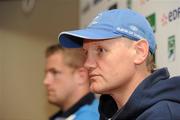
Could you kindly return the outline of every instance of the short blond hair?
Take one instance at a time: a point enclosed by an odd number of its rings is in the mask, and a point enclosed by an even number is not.
[[[68,66],[76,69],[77,68],[83,67],[83,65],[85,61],[85,56],[83,51],[82,48],[65,48],[57,44],[49,46],[46,50],[46,55],[45,53],[46,58],[47,58],[54,54],[58,52],[61,52],[63,54],[64,58],[65,65],[66,63]]]
[[[148,71],[152,73],[155,69],[156,68],[155,59],[155,55],[153,53],[152,55],[150,51],[147,57],[146,62],[146,63]]]

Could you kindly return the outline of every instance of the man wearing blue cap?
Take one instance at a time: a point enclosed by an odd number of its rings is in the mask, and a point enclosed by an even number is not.
[[[88,69],[90,80],[90,87],[93,92],[102,94],[100,98],[99,113],[100,111],[100,119],[105,120],[153,120],[180,120],[180,113],[179,115],[180,108],[180,77],[172,77],[171,79],[167,68],[163,68],[155,70],[155,67],[153,58],[156,48],[156,43],[152,29],[145,17],[134,11],[127,9],[122,10],[118,9],[111,10],[100,13],[90,24],[87,28],[78,30],[63,32],[59,34],[59,40],[61,45],[68,48],[74,48],[83,47],[86,54],[86,61],[83,65]]]

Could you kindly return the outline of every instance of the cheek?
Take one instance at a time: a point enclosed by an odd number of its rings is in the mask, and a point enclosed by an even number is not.
[[[54,86],[56,90],[56,92],[61,92],[65,87],[66,89],[66,82],[67,82],[65,77],[63,76],[65,75],[58,75],[57,77],[56,75],[56,80],[54,82]]]
[[[130,57],[123,54],[118,56],[119,55],[110,56],[102,62],[100,62],[100,65],[99,63],[103,75],[107,80],[110,79],[110,80],[114,79],[116,80],[120,79],[124,79],[128,77],[128,75],[129,77],[134,68],[132,60]]]
[[[56,81],[54,84],[54,89],[57,95],[60,94],[63,88],[63,86],[61,82],[60,81]]]
[[[122,61],[117,62],[115,67],[114,68],[114,72],[112,76],[116,78],[115,79],[118,81],[119,80],[121,82],[126,82],[130,80],[132,78],[135,71],[134,72],[135,68],[133,67],[135,67],[133,63],[130,58],[126,58],[128,59],[122,59]]]
[[[56,87],[58,87],[56,88],[60,91],[65,91],[73,88],[73,85],[75,85],[72,74],[66,74],[62,76],[61,77],[58,82]]]
[[[65,97],[66,97],[66,95],[70,88],[68,83],[66,82],[68,81],[64,81],[63,80],[56,82],[54,88],[55,86],[55,93],[57,97],[57,98],[61,99]]]
[[[117,56],[108,56],[108,57],[100,61],[99,62],[100,69],[104,72],[106,73],[104,74],[108,74],[107,75],[112,73],[113,72],[117,70],[117,65],[120,66],[122,66],[117,64],[121,64],[120,58]]]

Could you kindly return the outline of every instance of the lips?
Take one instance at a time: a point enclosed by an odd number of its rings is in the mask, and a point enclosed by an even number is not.
[[[47,93],[48,95],[52,95],[54,92],[55,91],[51,89],[47,89]]]
[[[89,74],[89,79],[92,80],[96,80],[94,79],[100,76],[101,75],[97,74]]]

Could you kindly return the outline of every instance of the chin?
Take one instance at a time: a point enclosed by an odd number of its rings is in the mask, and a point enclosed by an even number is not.
[[[90,88],[91,92],[98,94],[105,94],[106,93],[104,89],[94,85],[91,85]]]
[[[55,102],[50,98],[48,98],[48,102],[52,104]]]
[[[56,103],[55,99],[51,98],[53,97],[48,97],[48,102],[51,104],[55,104]]]
[[[48,99],[49,104],[51,104],[57,106],[58,106],[58,102],[57,101],[49,100]]]

